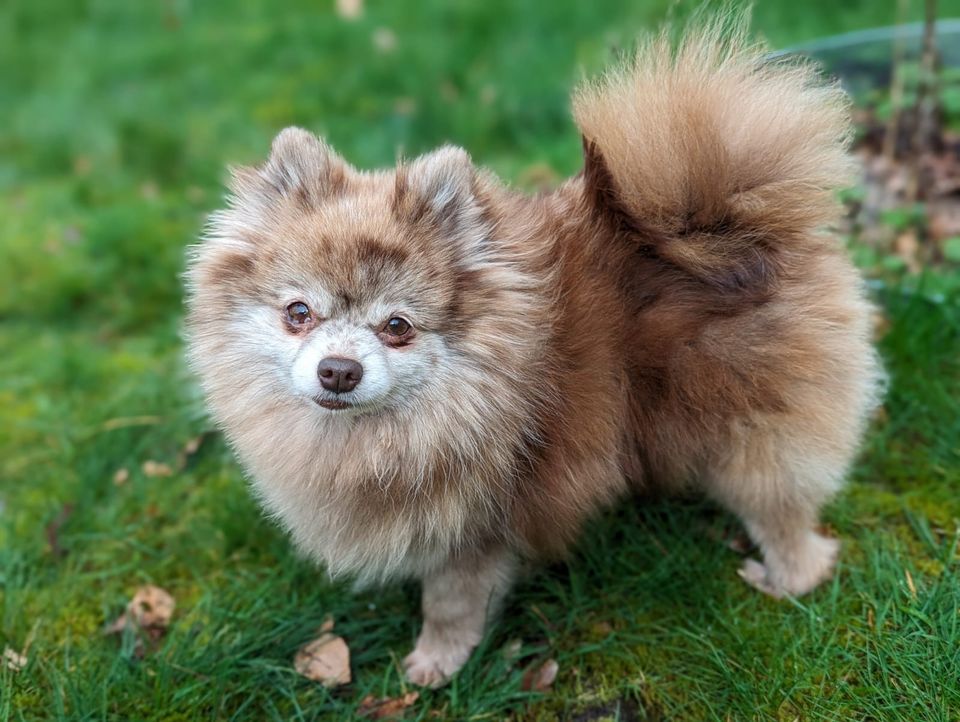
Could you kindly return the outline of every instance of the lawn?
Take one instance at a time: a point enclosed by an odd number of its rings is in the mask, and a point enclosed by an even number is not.
[[[450,140],[523,188],[549,184],[579,168],[580,148],[566,102],[569,88],[667,15],[668,1],[606,3],[487,0],[371,3],[357,19],[341,18],[328,3],[5,0],[0,9],[0,646],[25,653],[25,667],[0,662],[0,720],[351,719],[365,695],[397,696],[408,690],[397,667],[418,632],[417,589],[410,585],[357,594],[297,557],[280,531],[261,516],[223,439],[213,432],[181,354],[183,248],[198,236],[206,213],[220,204],[225,165],[262,159],[276,130],[297,123],[323,134],[358,167],[382,166]],[[443,690],[423,693],[405,719],[608,719],[960,720],[960,585],[960,266],[947,264],[921,273],[887,273],[873,285],[885,318],[880,345],[892,385],[847,488],[824,518],[845,547],[835,580],[802,600],[776,602],[752,591],[738,579],[733,518],[697,500],[635,500],[595,521],[568,562],[539,570],[520,585],[499,622],[462,674]],[[892,23],[895,2],[763,1],[754,13],[754,27],[778,47],[849,30]],[[329,613],[352,650],[354,682],[333,692],[296,675],[291,660]],[[139,584],[160,584],[177,598],[169,634],[141,655],[132,636],[103,636]],[[549,657],[559,662],[558,679],[546,693],[523,691],[523,671]],[[960,0],[940,3],[942,16],[960,16]]]

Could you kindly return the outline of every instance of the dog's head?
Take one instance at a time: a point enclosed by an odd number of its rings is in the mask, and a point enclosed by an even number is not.
[[[390,410],[425,408],[439,397],[455,396],[465,386],[480,394],[496,394],[506,369],[527,362],[534,333],[529,326],[530,279],[490,246],[494,223],[482,201],[482,180],[464,151],[447,146],[390,171],[356,172],[321,140],[302,129],[286,129],[275,139],[269,160],[260,167],[234,170],[228,208],[213,215],[205,240],[195,248],[188,268],[190,355],[216,405],[244,403],[252,415],[268,405],[297,403],[319,417],[373,415]]]

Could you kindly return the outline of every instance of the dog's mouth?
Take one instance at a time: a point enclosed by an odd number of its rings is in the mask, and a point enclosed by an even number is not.
[[[333,410],[343,410],[351,407],[353,405],[342,400],[317,397],[313,399],[318,405],[326,409]]]

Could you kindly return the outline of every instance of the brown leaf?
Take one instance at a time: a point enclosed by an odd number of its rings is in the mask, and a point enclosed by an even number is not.
[[[188,467],[194,457],[211,434],[208,432],[204,432],[190,439],[185,443],[182,449],[177,456],[175,467],[178,470],[182,470]]]
[[[335,687],[350,683],[351,679],[349,648],[341,637],[326,633],[303,647],[297,653],[294,660],[294,666],[297,672],[308,679],[319,682],[329,688]]]
[[[105,629],[104,634],[112,634],[121,633],[128,628],[145,633],[150,639],[155,641],[164,635],[170,623],[175,607],[175,599],[165,589],[152,585],[146,585],[138,588],[123,613]]]
[[[187,441],[183,449],[183,453],[187,456],[195,454],[199,449],[204,439],[204,435],[201,434]]]
[[[145,475],[149,477],[167,477],[171,476],[173,472],[171,468],[168,464],[162,463],[152,460],[143,462],[142,469]]]
[[[559,668],[558,663],[553,659],[549,659],[539,665],[534,665],[527,669],[522,678],[521,687],[524,691],[535,691],[544,692],[549,690],[556,678]]]
[[[357,20],[363,13],[364,5],[363,0],[336,0],[335,8],[338,15],[345,20]]]
[[[15,672],[18,672],[26,666],[28,661],[27,657],[23,654],[17,652],[8,646],[6,646],[3,651],[2,657],[0,657],[7,668]]]
[[[121,486],[126,483],[129,479],[130,475],[129,469],[124,467],[117,469],[113,476],[113,483],[117,486]]]
[[[896,238],[894,244],[894,249],[896,253],[904,262],[906,266],[911,273],[918,273],[921,269],[921,265],[918,259],[918,255],[920,248],[919,241],[915,230],[910,229],[899,234]]]
[[[375,698],[371,695],[366,696],[361,702],[357,712],[359,716],[376,720],[402,716],[406,709],[415,703],[419,698],[419,692],[414,691],[397,698],[384,697],[380,698]]]
[[[928,204],[928,231],[933,241],[942,241],[950,237],[960,235],[960,203],[953,197]]]

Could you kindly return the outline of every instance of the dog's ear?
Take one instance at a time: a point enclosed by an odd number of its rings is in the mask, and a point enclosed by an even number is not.
[[[449,234],[466,228],[477,221],[481,212],[476,197],[476,171],[468,154],[460,147],[446,146],[418,158],[398,169],[396,177],[394,209],[399,218],[415,224],[426,224]]]
[[[237,201],[263,207],[274,203],[283,198],[289,199],[307,209],[314,208],[326,198],[337,193],[342,189],[346,179],[347,165],[325,142],[312,133],[301,128],[289,127],[279,133],[273,141],[269,158],[261,167],[241,167],[231,169],[230,188]]]

